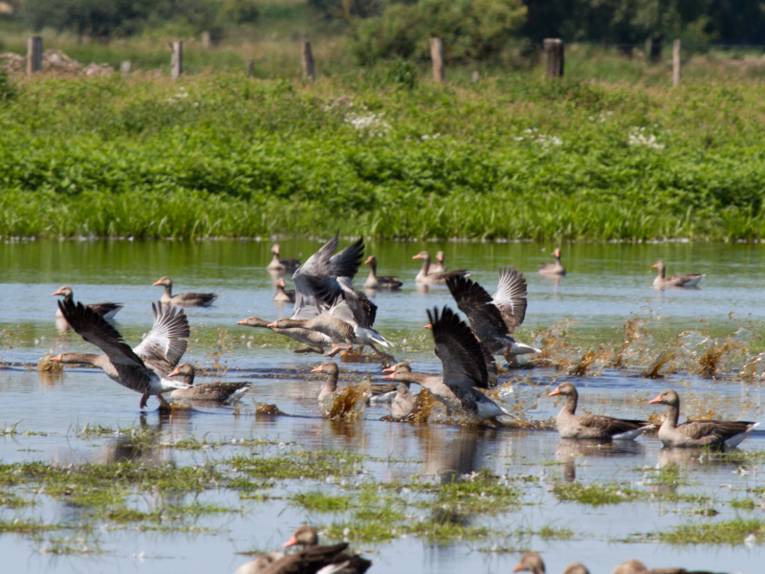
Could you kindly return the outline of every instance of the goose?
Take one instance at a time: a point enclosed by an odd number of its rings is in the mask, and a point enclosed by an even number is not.
[[[403,284],[404,283],[397,278],[392,276],[377,276],[377,258],[373,255],[371,255],[366,259],[365,264],[369,266],[370,270],[367,278],[363,285],[364,289],[383,289],[395,291],[400,290]]]
[[[442,273],[447,271],[445,264],[445,256],[444,251],[440,250],[436,252],[433,263],[431,261],[430,272],[433,273]]]
[[[271,322],[256,316],[251,316],[241,320],[237,324],[251,327],[268,329],[275,333],[286,336],[307,346],[294,351],[300,353],[313,352],[322,354],[332,346],[332,340],[325,334],[305,328],[299,327],[282,328],[276,327],[269,327]]]
[[[311,373],[322,373],[326,375],[326,379],[320,390],[317,400],[323,416],[334,419],[357,415],[363,412],[364,405],[371,394],[371,378],[365,378],[360,384],[348,386],[339,392],[338,387],[339,368],[335,362],[325,362],[311,369]]]
[[[571,383],[562,383],[549,393],[548,397],[563,396],[568,398],[556,418],[556,424],[560,437],[565,439],[618,440],[633,440],[645,431],[654,427],[645,420],[631,420],[591,414],[575,415],[578,401],[578,393],[576,387]]]
[[[552,254],[554,260],[553,262],[542,265],[539,270],[539,274],[547,276],[561,276],[566,275],[566,270],[561,263],[561,252],[560,248],[555,248]]]
[[[477,388],[488,388],[489,375],[482,349],[469,327],[448,307],[444,306],[442,310],[435,308],[427,312],[435,344],[435,353],[442,363],[443,383],[458,400],[461,410],[471,422],[477,422],[509,414],[506,410],[480,392]],[[451,401],[451,397],[442,397],[437,394],[437,386],[430,387],[423,385],[440,400],[446,399]]]
[[[164,276],[153,283],[153,286],[161,286],[165,288],[161,300],[162,303],[179,306],[188,307],[196,306],[203,307],[208,307],[216,300],[217,296],[215,293],[199,293],[191,292],[172,295],[173,280],[168,276]]]
[[[153,305],[155,320],[153,328],[138,346],[131,349],[117,330],[94,311],[81,303],[70,300],[60,300],[58,305],[65,320],[82,338],[100,348],[104,355],[86,355],[89,363],[101,368],[111,378],[122,385],[141,394],[140,408],[144,409],[150,396],[156,396],[164,409],[170,406],[162,395],[171,390],[189,388],[186,384],[168,378],[170,371],[176,366],[186,349],[189,333],[188,322],[184,312],[162,304]],[[62,362],[70,362],[71,356],[59,355],[53,359]]]
[[[266,269],[270,272],[281,274],[288,273],[293,273],[300,265],[300,261],[297,259],[280,259],[280,243],[274,243],[271,248],[272,258]]]
[[[410,392],[409,384],[404,382],[399,382],[397,385],[396,393],[390,404],[391,417],[395,420],[402,420],[408,417],[414,410],[416,403],[416,396]]]
[[[663,568],[649,569],[641,561],[632,559],[620,564],[614,569],[613,574],[713,574],[712,572],[704,570],[688,570],[684,568]]]
[[[189,387],[175,390],[169,392],[171,399],[212,402],[224,404],[225,403],[231,404],[239,401],[242,397],[251,387],[250,383],[240,382],[217,382],[194,385],[194,381],[196,373],[195,367],[187,362],[178,366],[167,376],[171,378],[178,377]]]
[[[654,290],[664,290],[670,288],[698,288],[699,283],[706,276],[702,274],[690,274],[674,275],[666,278],[666,265],[662,260],[658,260],[650,266],[658,271],[653,283]]]
[[[678,424],[680,408],[680,399],[678,393],[670,389],[662,392],[652,399],[649,404],[661,404],[669,406],[658,432],[658,437],[664,447],[699,447],[722,448],[735,448],[758,426],[759,422],[740,421],[693,420]]]
[[[468,276],[467,270],[444,271],[434,272],[431,269],[431,260],[428,251],[423,250],[412,257],[413,260],[422,260],[421,268],[415,278],[415,282],[422,285],[444,284],[448,278],[461,275]]]
[[[540,554],[534,551],[527,551],[522,556],[518,564],[513,568],[513,572],[529,572],[533,574],[545,574],[546,571],[545,564]],[[590,574],[586,566],[578,562],[570,565],[565,569],[563,574]]]
[[[349,543],[341,543],[333,545],[320,545],[317,531],[309,525],[300,525],[294,533],[282,546],[286,548],[300,546],[300,551],[294,554],[282,555],[275,553],[260,556],[254,561],[247,563],[236,570],[236,574],[332,574],[341,572],[345,574],[362,574],[371,567],[371,562],[356,554],[347,553]]]
[[[475,336],[491,355],[502,353],[509,359],[513,355],[542,352],[539,349],[516,341],[510,334],[524,321],[527,305],[527,284],[523,274],[512,268],[500,270],[497,288],[493,296],[489,295],[481,285],[471,279],[461,276],[451,277],[445,282],[459,309],[466,315]]]
[[[87,304],[88,307],[107,320],[112,320],[119,310],[123,308],[123,305],[119,303],[107,302],[100,303]],[[50,295],[62,297],[66,300],[73,300],[73,289],[69,286],[61,286]],[[60,309],[56,308],[56,317],[60,319],[63,318]]]
[[[285,281],[281,278],[276,281],[275,288],[275,293],[273,297],[273,301],[279,303],[293,303],[295,300],[295,290],[287,290]]]

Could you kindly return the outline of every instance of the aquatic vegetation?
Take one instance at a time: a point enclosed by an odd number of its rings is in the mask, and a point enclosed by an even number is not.
[[[228,464],[234,469],[255,478],[270,479],[297,479],[301,478],[323,480],[330,476],[346,476],[354,474],[360,471],[363,457],[349,453],[334,451],[299,451],[274,457],[252,457],[240,455],[228,460]]]
[[[597,506],[622,503],[636,500],[640,497],[640,493],[633,489],[616,484],[611,483],[599,484],[590,484],[586,485],[578,482],[570,483],[556,483],[553,488],[553,493],[559,500],[575,502],[582,504]]]
[[[438,486],[433,489],[436,494],[436,499],[426,505],[464,514],[491,514],[505,511],[510,507],[518,505],[520,501],[520,490],[508,484],[507,478],[494,476],[487,471],[481,471]]]
[[[63,555],[91,555],[104,553],[98,542],[81,536],[73,537],[55,537],[51,536],[42,543],[38,551],[42,554]]]
[[[60,529],[59,525],[45,523],[23,519],[12,519],[10,520],[0,520],[0,533],[9,533],[34,535],[49,531]]]
[[[730,501],[730,507],[739,510],[753,511],[757,506],[754,500],[746,498],[748,499],[735,499]]]
[[[696,524],[681,525],[667,532],[658,533],[658,540],[665,543],[681,545],[690,544],[718,544],[737,545],[751,542],[762,543],[765,539],[765,522],[755,519],[735,519],[731,520]]]
[[[326,512],[339,512],[348,510],[351,505],[350,497],[338,495],[330,495],[317,491],[300,493],[292,496],[290,500],[309,511]]]

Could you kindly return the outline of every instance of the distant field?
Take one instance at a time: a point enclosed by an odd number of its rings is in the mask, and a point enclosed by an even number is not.
[[[338,72],[309,86],[293,79],[247,79],[242,72],[199,72],[177,82],[140,71],[131,78],[12,78],[8,98],[0,104],[0,236],[76,236],[195,237],[291,234],[363,233],[379,237],[422,237],[615,240],[683,238],[710,240],[753,240],[765,237],[762,201],[765,190],[765,103],[758,62],[720,63],[709,55],[691,62],[680,89],[669,88],[667,67],[625,61],[620,80],[543,82],[538,69],[485,72],[478,83],[469,82],[470,70],[454,71],[446,86],[434,86],[420,69],[413,88],[405,87],[399,64]],[[571,56],[571,75],[582,77],[584,65]],[[601,57],[610,69],[617,70],[612,58]]]

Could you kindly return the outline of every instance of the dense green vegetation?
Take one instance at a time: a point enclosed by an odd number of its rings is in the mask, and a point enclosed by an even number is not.
[[[240,75],[199,75],[175,84],[162,78],[42,78],[29,81],[15,78],[0,103],[0,230],[2,236],[112,236],[165,237],[250,236],[272,233],[325,235],[336,230],[385,237],[425,237],[615,239],[637,240],[657,238],[754,239],[765,236],[762,200],[765,187],[761,84],[745,75],[725,83],[692,77],[678,89],[653,86],[650,78],[637,84],[575,81],[543,82],[536,73],[496,75],[474,83],[456,78],[444,88],[416,79],[413,89],[397,83],[394,66],[329,78],[308,87],[295,82],[250,80]]]

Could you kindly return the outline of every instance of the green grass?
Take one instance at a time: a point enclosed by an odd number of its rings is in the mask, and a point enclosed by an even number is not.
[[[338,496],[329,495],[316,491],[296,494],[290,498],[294,503],[310,511],[323,512],[340,512],[348,510],[352,504],[349,496]]]
[[[692,544],[713,544],[736,545],[743,544],[750,535],[754,536],[756,541],[760,543],[765,539],[765,522],[753,519],[751,520],[736,519],[726,521],[684,525],[679,526],[667,532],[659,533],[658,538],[662,542],[681,545]]]
[[[329,476],[345,476],[354,474],[360,470],[363,457],[349,453],[330,451],[302,451],[275,457],[264,457],[236,456],[228,462],[234,469],[254,478],[265,479],[309,479],[322,480]]]
[[[274,233],[324,235],[336,231],[380,237],[436,237],[623,240],[682,237],[716,240],[765,238],[763,200],[765,157],[759,147],[765,133],[760,82],[741,77],[727,81],[689,80],[679,88],[570,80],[553,83],[540,81],[536,72],[489,75],[477,85],[460,80],[442,88],[423,81],[410,91],[386,84],[382,70],[349,71],[309,86],[286,80],[249,80],[241,74],[205,73],[174,83],[162,78],[15,79],[17,96],[0,106],[0,236],[252,237]]]
[[[638,499],[641,495],[641,493],[633,489],[616,484],[591,484],[587,485],[577,482],[571,483],[558,483],[553,486],[553,494],[561,501],[574,502],[594,506],[598,506],[623,503]]]

